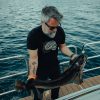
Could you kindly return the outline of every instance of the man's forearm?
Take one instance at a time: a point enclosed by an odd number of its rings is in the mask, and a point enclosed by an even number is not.
[[[75,54],[66,46],[63,46],[61,49],[61,50],[63,54],[68,56],[71,57],[73,55],[71,54]]]
[[[35,77],[36,75],[36,73],[38,65],[38,59],[34,59],[30,58],[29,61],[29,73],[28,77]]]

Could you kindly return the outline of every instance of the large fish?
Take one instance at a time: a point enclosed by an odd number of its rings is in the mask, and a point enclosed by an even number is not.
[[[15,86],[17,90],[27,89],[31,89],[35,87],[36,88],[51,89],[59,87],[72,82],[78,82],[78,83],[82,82],[82,70],[85,65],[85,64],[87,60],[87,56],[84,54],[80,54],[74,61],[73,63],[69,65],[68,69],[63,72],[65,73],[62,73],[60,77],[54,80],[45,80],[47,81],[40,80],[36,80],[32,79],[28,80],[28,82],[27,83],[20,81],[16,81],[16,82]],[[77,79],[79,80],[76,80]]]

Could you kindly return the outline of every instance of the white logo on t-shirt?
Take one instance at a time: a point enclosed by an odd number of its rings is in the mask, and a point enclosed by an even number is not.
[[[51,41],[44,43],[43,48],[45,52],[47,52],[51,50],[56,50],[57,46],[56,42],[52,40],[53,41]]]

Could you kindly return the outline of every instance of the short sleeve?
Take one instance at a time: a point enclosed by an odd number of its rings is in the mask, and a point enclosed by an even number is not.
[[[65,42],[65,32],[64,31],[60,26],[59,31],[59,44],[64,44]]]
[[[27,37],[27,49],[34,50],[36,50],[38,47],[37,35],[35,34],[37,34],[35,30],[33,29],[34,30],[30,31]]]

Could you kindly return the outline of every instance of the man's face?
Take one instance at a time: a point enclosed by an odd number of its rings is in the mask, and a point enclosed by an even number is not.
[[[48,22],[45,22],[45,26],[46,32],[45,34],[50,37],[53,38],[54,38],[56,34],[57,28],[59,26],[59,22],[54,18],[50,18]]]
[[[50,19],[49,20],[49,21],[45,23],[46,27],[48,31],[48,33],[52,33],[57,31],[57,26],[58,28],[59,23],[56,19],[52,18]]]

